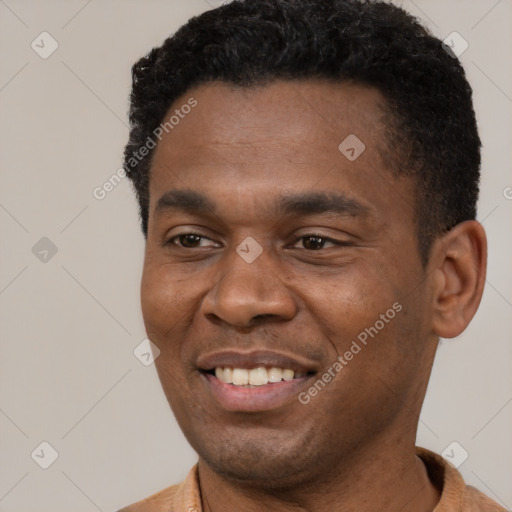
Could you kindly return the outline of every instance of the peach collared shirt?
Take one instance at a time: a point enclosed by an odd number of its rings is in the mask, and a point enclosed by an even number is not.
[[[441,494],[440,500],[433,512],[507,512],[507,510],[473,487],[466,485],[459,471],[449,464],[440,456],[423,448],[417,447],[417,454],[424,462],[431,480],[435,484],[440,488]],[[169,487],[141,501],[122,509],[118,512],[202,512],[200,492],[197,468],[197,463],[190,471],[184,481],[180,484]]]

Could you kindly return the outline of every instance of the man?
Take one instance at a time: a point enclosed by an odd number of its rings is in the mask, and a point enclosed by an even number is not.
[[[487,238],[476,218],[480,159],[480,146],[469,86],[455,56],[404,11],[387,3],[355,0],[242,0],[211,10],[193,19],[134,66],[130,117],[131,131],[124,164],[137,192],[146,247],[141,293],[143,315],[148,336],[161,352],[155,363],[170,406],[199,460],[184,482],[122,510],[191,512],[336,511],[395,512],[504,511],[499,505],[464,483],[459,473],[439,456],[415,446],[417,425],[439,337],[452,338],[464,331],[479,306],[485,279]]]

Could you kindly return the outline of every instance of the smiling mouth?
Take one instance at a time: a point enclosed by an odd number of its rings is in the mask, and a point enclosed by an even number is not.
[[[299,355],[265,350],[254,350],[250,352],[243,352],[236,350],[225,350],[217,353],[206,353],[198,357],[196,366],[203,378],[202,382],[205,386],[206,398],[213,398],[215,403],[223,410],[227,412],[262,413],[288,407],[292,407],[296,400],[297,395],[322,368],[321,363]]]
[[[248,368],[226,367],[218,366],[213,369],[203,372],[205,373],[214,376],[223,383],[232,385],[236,387],[249,388],[260,387],[265,385],[291,381],[315,374],[316,372],[312,371],[308,372],[299,372],[289,368],[269,367],[269,368],[261,366],[254,368]]]

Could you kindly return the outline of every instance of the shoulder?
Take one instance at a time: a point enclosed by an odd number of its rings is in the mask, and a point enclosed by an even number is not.
[[[145,499],[124,508],[117,512],[170,512],[177,490],[178,492],[179,485],[173,485]]]
[[[441,456],[423,448],[417,447],[417,454],[423,461],[427,469],[430,479],[440,492],[441,496],[440,501],[433,512],[507,512],[507,510],[478,490],[471,486],[466,485],[459,471],[453,466],[444,460]]]
[[[497,504],[497,503],[475,488],[471,486],[466,486],[463,504],[463,511],[468,512],[507,512],[506,509]]]
[[[191,469],[183,482],[177,485],[173,485],[145,499],[121,509],[117,512],[173,512],[193,510],[200,511],[201,505],[198,476],[198,468],[196,463]]]

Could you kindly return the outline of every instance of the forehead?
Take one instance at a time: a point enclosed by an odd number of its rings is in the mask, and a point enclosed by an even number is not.
[[[393,188],[395,180],[383,155],[387,154],[385,112],[385,102],[378,89],[357,85],[308,80],[304,81],[279,81],[264,85],[245,88],[217,82],[203,84],[192,89],[176,100],[164,118],[164,123],[173,116],[175,124],[164,133],[155,150],[150,177],[150,209],[153,210],[162,194],[174,189],[201,189],[206,196],[213,191],[217,197],[252,197],[254,201],[264,202],[270,198],[269,193],[299,193],[305,189],[326,192],[334,187],[345,193],[349,191],[354,195],[372,202],[371,189],[382,195],[383,187]],[[195,107],[182,109],[183,105],[193,103]]]
[[[165,146],[166,155],[177,158],[185,155],[189,158],[197,154],[197,150],[215,149],[214,144],[247,145],[257,149],[257,144],[277,145],[280,150],[304,154],[317,151],[322,145],[327,157],[337,155],[338,143],[352,133],[377,149],[385,145],[384,99],[377,89],[358,85],[333,83],[309,80],[305,81],[274,81],[269,84],[244,88],[219,82],[208,83],[192,89],[175,101],[163,121],[167,120],[193,97],[198,104],[164,135],[160,145],[157,154]]]

